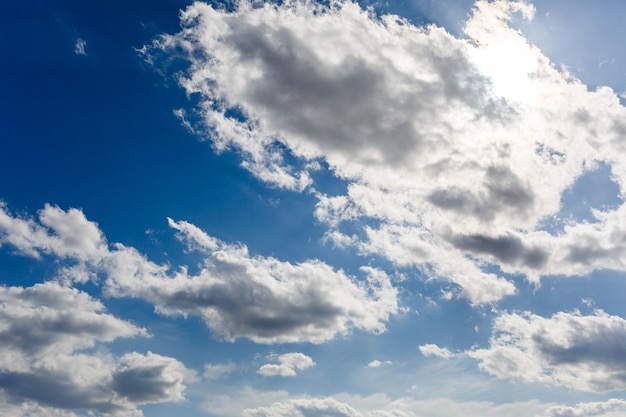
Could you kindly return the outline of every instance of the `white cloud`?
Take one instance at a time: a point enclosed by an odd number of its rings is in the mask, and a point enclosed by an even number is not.
[[[363,414],[346,404],[329,397],[327,398],[317,398],[293,400],[287,403],[275,403],[267,407],[261,407],[254,409],[248,409],[244,411],[244,417],[323,417],[327,416],[340,417],[363,417]]]
[[[625,148],[622,143],[626,113],[614,92],[605,87],[592,92],[568,74],[557,69],[517,31],[508,26],[515,12],[532,19],[534,8],[522,1],[478,1],[465,27],[466,39],[458,39],[438,27],[419,28],[394,16],[375,17],[350,2],[337,2],[328,7],[306,2],[238,6],[232,11],[214,9],[204,3],[195,3],[182,14],[184,28],[179,34],[162,37],[153,46],[152,52],[178,47],[187,52],[192,67],[179,81],[188,94],[199,93],[205,125],[217,150],[235,149],[243,156],[243,165],[267,183],[297,190],[310,184],[306,163],[324,159],[335,175],[349,182],[347,194],[330,197],[317,189],[316,217],[329,226],[328,238],[339,245],[356,246],[363,254],[380,254],[399,266],[423,266],[429,277],[447,279],[459,288],[453,292],[475,304],[493,303],[515,292],[514,284],[500,276],[484,272],[484,265],[495,264],[506,273],[527,275],[533,282],[549,274],[579,275],[604,267],[626,270],[626,252],[620,242],[624,232],[618,222],[624,209],[597,213],[601,221],[593,225],[574,224],[562,236],[541,231],[542,220],[559,213],[562,193],[600,160],[609,165],[620,188],[626,183]],[[580,246],[574,236],[582,234],[597,239],[602,251]],[[361,239],[343,234],[343,225],[357,225],[364,233]],[[297,156],[303,164],[287,165],[285,151]],[[573,267],[567,258],[578,250],[585,255]]]
[[[517,380],[527,382],[541,382],[589,392],[606,392],[626,389],[626,320],[617,316],[612,316],[598,310],[592,315],[582,315],[578,312],[570,313],[560,312],[548,318],[529,313],[514,313],[501,315],[494,322],[492,335],[489,348],[468,350],[467,355],[477,360],[481,369],[499,378]]]
[[[304,370],[314,366],[315,364],[312,358],[301,353],[289,353],[276,356],[272,356],[268,359],[275,359],[279,364],[266,364],[261,366],[257,372],[262,375],[267,376],[273,376],[292,377],[296,376],[297,371]]]
[[[555,406],[548,409],[542,416],[547,417],[590,417],[595,416],[618,417],[626,411],[626,401],[619,399],[611,399],[604,402],[596,402],[580,403],[573,406]]]
[[[385,362],[378,360],[374,360],[367,364],[368,369],[369,368],[379,368],[383,366],[391,365],[393,362],[389,360],[383,361]]]
[[[420,345],[419,348],[421,354],[427,357],[432,356],[444,358],[450,358],[455,356],[451,351],[446,348],[442,348],[435,344],[426,344],[424,345]]]
[[[138,405],[180,400],[184,390],[183,379],[191,380],[191,374],[182,364],[174,359],[154,354],[127,353],[119,359],[107,353],[101,344],[123,338],[148,335],[146,331],[105,312],[102,304],[85,293],[53,282],[48,282],[29,287],[0,287],[0,393],[16,405],[16,410],[30,411],[38,415],[72,415],[70,410],[83,409],[95,410],[106,415],[125,416],[140,416]]]
[[[8,243],[25,254],[37,257],[46,254],[77,261],[76,265],[62,268],[59,272],[60,279],[82,282],[99,274],[104,277],[103,290],[108,296],[141,298],[154,304],[158,312],[169,315],[199,315],[216,335],[231,341],[244,336],[258,343],[306,342],[319,343],[332,339],[338,333],[346,333],[355,328],[377,333],[385,331],[385,321],[398,311],[397,291],[384,271],[369,267],[360,268],[365,279],[359,280],[316,260],[293,264],[269,257],[251,256],[244,245],[224,243],[186,222],[167,221],[189,248],[204,251],[206,258],[198,275],[190,275],[185,267],[170,273],[169,267],[155,264],[133,248],[117,243],[110,247],[96,224],[87,220],[82,212],[76,209],[66,211],[47,205],[39,214],[40,223],[10,215],[4,206],[0,206],[0,243]]]
[[[74,50],[75,54],[78,55],[87,56],[86,49],[87,42],[83,39],[81,38],[77,38],[75,43]]]
[[[30,218],[22,218],[12,215],[8,211],[4,202],[0,201],[0,245],[9,244],[22,254],[39,258],[43,254],[49,254],[63,258],[73,258],[80,261],[97,261],[107,252],[107,244],[96,223],[88,221],[81,210],[75,209],[64,211],[55,206],[47,205],[38,212],[39,224]]]

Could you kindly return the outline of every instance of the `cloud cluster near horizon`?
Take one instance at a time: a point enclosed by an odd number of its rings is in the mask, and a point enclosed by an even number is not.
[[[0,287],[0,388],[10,398],[12,403],[39,404],[45,407],[36,414],[43,413],[46,407],[53,409],[91,409],[110,416],[141,416],[138,405],[182,400],[185,388],[184,381],[193,379],[192,373],[178,360],[149,352],[145,354],[130,352],[118,358],[101,349],[93,351],[94,347],[122,338],[150,336],[146,330],[106,313],[103,304],[84,292],[53,282],[47,282],[28,287]]]
[[[537,285],[545,275],[583,275],[599,269],[626,270],[623,218],[625,205],[608,209],[594,208],[592,222],[561,218],[562,196],[582,175],[593,173],[602,163],[610,167],[612,179],[622,189],[626,175],[625,150],[621,144],[626,113],[615,93],[609,87],[591,91],[565,71],[557,68],[508,23],[516,12],[531,20],[535,8],[523,2],[501,0],[490,2],[479,0],[464,28],[466,38],[458,39],[437,26],[417,27],[397,16],[376,16],[351,2],[334,2],[328,5],[294,1],[256,6],[242,1],[231,12],[196,2],[182,13],[183,31],[160,38],[147,53],[175,51],[190,60],[190,67],[178,80],[188,94],[197,96],[204,128],[216,151],[231,149],[241,153],[243,166],[271,186],[314,192],[318,199],[315,217],[328,227],[327,239],[335,245],[356,248],[360,253],[381,255],[399,267],[419,267],[431,278],[444,278],[455,285],[455,294],[475,304],[492,303],[516,292],[514,283],[492,271],[496,267],[505,274],[522,274]],[[346,194],[326,195],[312,179],[322,160],[336,176],[349,183]],[[548,220],[559,227],[546,228]]]
[[[136,412],[136,405],[183,399],[185,377],[192,380],[191,373],[177,360],[154,354],[129,353],[119,358],[79,353],[85,349],[123,337],[148,336],[148,332],[103,312],[104,306],[100,302],[70,286],[91,281],[99,285],[106,296],[137,298],[153,303],[157,312],[164,315],[199,315],[216,337],[231,341],[244,337],[258,343],[325,342],[354,328],[376,333],[384,332],[388,317],[398,311],[397,292],[384,271],[363,267],[364,280],[360,281],[317,260],[294,264],[270,258],[250,256],[246,246],[226,244],[187,222],[169,220],[169,224],[189,250],[199,251],[206,257],[199,273],[191,276],[186,265],[173,272],[167,266],[154,264],[134,248],[108,242],[96,223],[89,221],[79,209],[64,210],[47,204],[38,214],[38,220],[13,216],[3,202],[0,206],[0,246],[8,246],[19,254],[39,259],[53,256],[59,264],[55,280],[28,287],[0,287],[0,298],[3,308],[0,317],[0,339],[7,341],[0,350],[0,388],[13,397],[61,409],[89,408],[113,415]],[[316,364],[309,357],[298,352],[276,357],[279,363],[263,365],[258,372],[263,375],[294,376],[297,370],[304,370]],[[208,366],[205,372],[209,379],[232,371],[232,365]],[[53,380],[67,391],[66,396],[52,391]]]

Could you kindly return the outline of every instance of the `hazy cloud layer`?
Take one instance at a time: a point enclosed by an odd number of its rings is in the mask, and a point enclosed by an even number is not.
[[[249,388],[244,388],[238,393],[211,398],[205,405],[209,413],[226,417],[338,417],[445,417],[454,416],[477,417],[513,417],[538,415],[551,406],[535,401],[501,404],[496,404],[484,401],[455,401],[447,398],[419,399],[409,396],[393,398],[381,393],[365,396],[342,394],[326,397],[291,396],[287,391],[259,391]]]
[[[355,4],[338,2],[328,7],[299,1],[253,6],[244,2],[229,12],[196,2],[182,14],[183,31],[162,37],[152,45],[151,53],[181,51],[192,65],[178,80],[187,93],[199,95],[204,127],[216,150],[234,149],[242,155],[244,166],[267,183],[300,191],[311,186],[310,163],[324,159],[335,175],[349,182],[346,195],[328,195],[312,187],[319,200],[315,216],[329,226],[328,239],[338,245],[355,247],[365,254],[380,254],[400,266],[427,265],[428,275],[449,280],[459,288],[455,293],[475,304],[494,302],[516,291],[513,283],[481,269],[485,263],[498,265],[503,272],[525,274],[534,281],[551,274],[580,275],[603,267],[626,270],[623,230],[617,221],[624,209],[595,213],[599,221],[592,226],[573,222],[562,235],[541,230],[542,221],[559,213],[562,195],[579,176],[594,169],[599,160],[611,166],[614,179],[621,187],[626,177],[623,137],[626,113],[615,93],[606,87],[593,91],[557,68],[508,23],[515,12],[532,19],[534,7],[522,2],[500,0],[492,2],[478,1],[465,27],[466,39],[458,39],[439,27],[417,27],[395,16],[375,17]],[[599,244],[582,245],[575,238],[584,233]],[[363,232],[358,238],[345,232],[345,226],[355,226]],[[286,153],[297,156],[302,164],[288,165]]]
[[[477,360],[481,369],[499,378],[530,382],[540,382],[568,387],[577,390],[595,392],[606,392],[626,389],[626,320],[617,316],[612,316],[597,310],[593,315],[560,312],[548,318],[529,313],[514,313],[501,315],[494,322],[492,335],[489,348],[467,351],[467,355]]]
[[[146,331],[105,312],[102,304],[85,293],[53,282],[48,282],[29,287],[0,287],[0,389],[19,410],[41,410],[42,415],[66,415],[63,410],[86,409],[117,416],[140,415],[137,405],[183,399],[183,379],[190,374],[181,363],[174,359],[154,354],[129,353],[118,359],[100,349],[94,352],[85,350],[116,339],[138,336],[148,336]]]
[[[626,401],[619,399],[611,399],[604,402],[598,402],[580,403],[573,406],[557,406],[549,408],[541,417],[591,417],[596,416],[617,417],[623,414],[626,409]]]
[[[169,220],[170,226],[178,231],[178,236],[188,248],[201,250],[206,256],[203,267],[197,275],[189,275],[185,266],[172,273],[167,266],[154,264],[135,249],[118,243],[110,247],[96,224],[88,220],[81,211],[74,209],[64,211],[57,207],[47,206],[39,212],[39,222],[29,218],[17,218],[0,205],[0,243],[7,243],[24,254],[36,257],[49,254],[76,262],[73,266],[65,267],[58,273],[61,280],[84,282],[99,275],[104,276],[103,289],[108,296],[140,298],[153,303],[159,313],[170,315],[199,315],[216,335],[229,340],[244,337],[260,343],[305,342],[321,343],[355,328],[377,333],[384,331],[387,318],[398,311],[397,292],[385,272],[369,267],[361,268],[365,279],[360,281],[317,260],[294,264],[267,257],[252,257],[244,245],[230,245],[213,238],[189,223]]]

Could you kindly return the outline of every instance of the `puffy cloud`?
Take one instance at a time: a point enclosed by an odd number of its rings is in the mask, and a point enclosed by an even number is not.
[[[141,298],[153,303],[161,314],[200,315],[214,333],[228,340],[244,337],[260,343],[310,342],[319,344],[332,338],[338,333],[345,333],[354,327],[373,332],[383,332],[389,315],[397,312],[397,291],[392,287],[389,277],[382,271],[367,267],[362,268],[368,281],[359,282],[319,261],[308,261],[296,265],[271,258],[251,257],[245,246],[220,243],[219,249],[209,254],[202,269],[197,275],[191,276],[183,269],[169,276],[166,269],[149,262],[135,250],[118,245],[105,262],[105,269],[109,277],[105,283],[105,291],[111,296]]]
[[[556,406],[548,409],[543,416],[548,417],[581,417],[604,416],[613,416],[618,417],[622,412],[626,411],[626,401],[619,399],[611,399],[604,402],[598,402],[580,403],[573,406]]]
[[[622,141],[626,113],[615,93],[606,87],[593,91],[557,68],[508,23],[515,12],[531,20],[535,9],[523,1],[478,1],[465,26],[466,39],[458,39],[437,26],[417,27],[395,16],[376,17],[351,2],[333,2],[328,6],[296,1],[254,6],[242,1],[233,10],[219,9],[197,2],[182,13],[183,31],[161,37],[151,51],[184,51],[192,66],[178,80],[187,93],[200,97],[200,110],[213,145],[217,150],[234,149],[242,155],[244,166],[267,183],[301,191],[311,183],[307,163],[324,159],[334,174],[349,183],[346,195],[327,195],[315,189],[319,202],[314,215],[329,226],[328,239],[341,246],[353,246],[365,254],[380,254],[400,266],[420,266],[431,277],[447,279],[459,287],[455,293],[475,304],[491,303],[516,292],[512,282],[483,270],[485,264],[496,264],[506,273],[525,274],[536,283],[543,274],[577,275],[604,267],[626,270],[626,256],[618,234],[597,251],[574,240],[577,233],[583,233],[606,241],[623,210],[598,212],[597,236],[583,223],[575,224],[564,234],[551,234],[542,230],[542,221],[559,213],[562,195],[583,173],[592,171],[599,160],[609,165],[618,185],[626,184],[626,166]],[[359,237],[345,234],[346,226],[355,226],[363,232]],[[572,268],[567,259],[579,259]]]
[[[267,376],[276,376],[291,377],[296,376],[297,371],[304,370],[314,366],[315,362],[308,356],[301,353],[287,353],[275,357],[270,355],[270,359],[274,359],[278,361],[278,364],[266,364],[261,366],[257,372],[262,375]]]
[[[73,415],[68,410],[83,409],[94,410],[107,415],[123,416],[142,415],[137,405],[181,400],[184,389],[183,380],[192,376],[181,363],[173,359],[150,353],[146,355],[132,352],[117,359],[100,349],[92,353],[86,350],[117,339],[138,336],[148,336],[146,331],[105,312],[102,304],[87,294],[54,282],[48,282],[29,287],[0,287],[0,390],[18,410],[40,410],[42,415]]]
[[[499,378],[517,380],[528,382],[542,382],[582,391],[603,392],[626,389],[626,320],[617,316],[612,316],[598,310],[592,315],[584,316],[577,312],[571,313],[560,312],[548,318],[529,313],[514,313],[501,315],[494,322],[492,335],[489,348],[468,350],[466,354],[479,362],[480,368]]]
[[[359,280],[316,259],[293,265],[270,257],[250,256],[245,245],[224,243],[186,222],[168,219],[170,226],[178,231],[177,236],[191,248],[205,252],[204,264],[197,275],[190,275],[185,267],[171,273],[168,266],[154,264],[135,249],[119,243],[109,246],[96,224],[87,220],[81,211],[74,209],[66,211],[47,205],[39,214],[40,223],[10,215],[4,206],[0,206],[0,242],[8,243],[24,254],[38,256],[43,253],[76,261],[75,265],[60,270],[59,278],[82,282],[93,276],[100,275],[104,277],[103,290],[108,296],[140,298],[153,303],[159,313],[170,315],[199,315],[216,335],[229,340],[245,337],[259,343],[307,342],[320,343],[355,328],[377,333],[384,332],[387,319],[398,311],[397,292],[386,272],[370,267],[361,268],[365,279]]]
[[[77,349],[91,348],[98,342],[110,342],[121,337],[147,336],[147,331],[104,312],[104,306],[86,293],[51,282],[47,282],[28,287],[0,287],[0,302],[3,307],[0,311],[0,338],[3,354],[0,362],[5,367],[13,369],[26,369],[32,362],[43,361],[48,357],[70,353]]]
[[[174,359],[149,352],[145,356],[134,352],[123,355],[120,359],[115,370],[112,375],[112,387],[116,392],[131,402],[140,404],[182,400],[185,388],[183,381],[189,374],[182,363]]]

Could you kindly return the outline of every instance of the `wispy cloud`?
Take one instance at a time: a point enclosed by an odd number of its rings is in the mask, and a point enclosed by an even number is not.
[[[88,56],[87,55],[86,49],[87,43],[85,40],[81,38],[77,38],[74,47],[74,51],[76,55]]]

